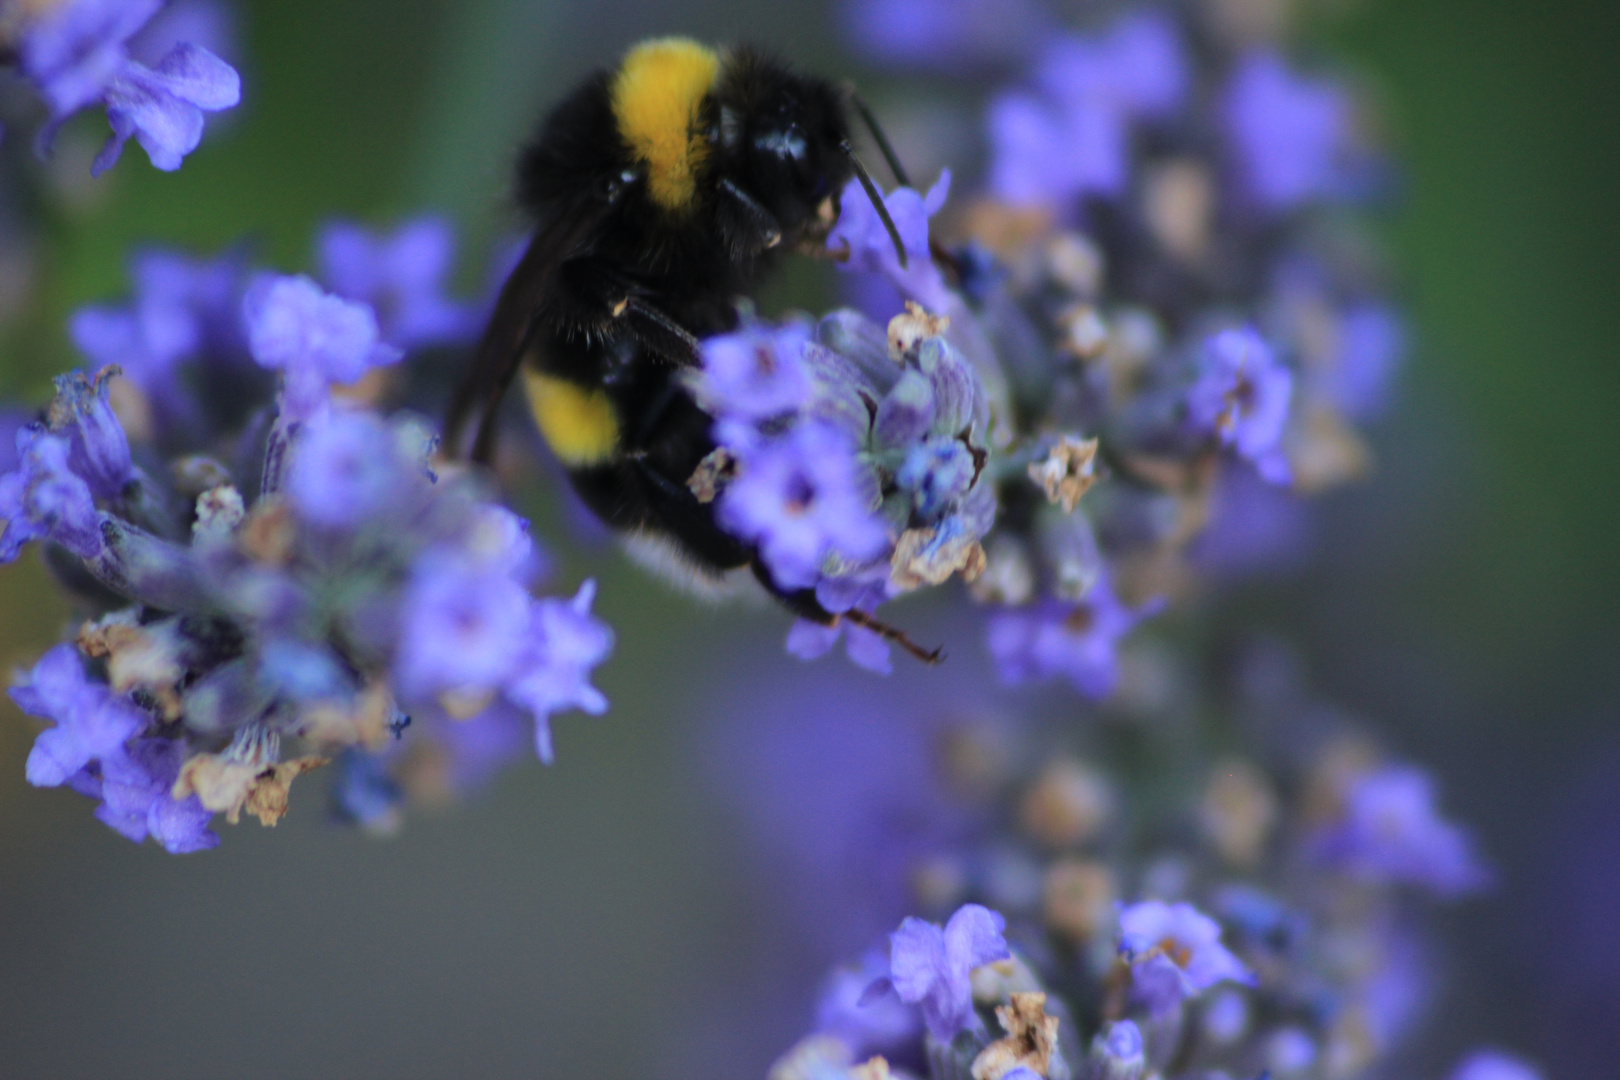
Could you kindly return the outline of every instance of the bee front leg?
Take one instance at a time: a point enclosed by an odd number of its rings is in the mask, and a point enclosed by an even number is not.
[[[777,246],[783,239],[782,229],[774,216],[759,202],[728,179],[721,179],[717,186],[720,198],[716,205],[717,225],[733,257],[750,257]]]

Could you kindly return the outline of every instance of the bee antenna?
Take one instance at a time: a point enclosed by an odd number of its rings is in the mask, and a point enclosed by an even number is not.
[[[849,101],[863,121],[878,147],[898,184],[904,187],[913,187],[912,182],[872,111],[856,92],[853,86],[848,86]]]
[[[904,269],[908,264],[907,255],[901,238],[896,227],[872,178],[848,142],[844,141],[839,145],[850,161],[861,184],[888,232],[897,253],[900,267]]]
[[[898,645],[918,660],[930,666],[938,665],[944,659],[943,646],[927,650],[913,642],[903,631],[855,608],[851,608],[840,615],[852,623],[875,633],[885,639]]]

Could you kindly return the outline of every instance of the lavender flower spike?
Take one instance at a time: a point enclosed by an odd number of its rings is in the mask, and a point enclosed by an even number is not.
[[[891,989],[906,1003],[920,1006],[929,1033],[940,1043],[948,1043],[960,1032],[974,1028],[979,1022],[974,1012],[970,976],[975,968],[1011,957],[1003,933],[1006,921],[1000,914],[977,904],[967,904],[958,909],[944,927],[908,916],[890,937],[890,977],[873,982],[862,997],[870,1002]]]

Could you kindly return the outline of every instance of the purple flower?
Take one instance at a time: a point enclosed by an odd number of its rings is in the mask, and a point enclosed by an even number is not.
[[[1161,13],[1145,12],[1124,17],[1104,35],[1090,38],[1062,35],[1048,45],[1036,67],[1036,82],[1056,100],[1071,109],[1105,107],[1126,118],[1165,116],[1175,110],[1185,97],[1189,77],[1178,31],[1173,21]]]
[[[400,786],[388,773],[383,756],[348,747],[336,761],[337,776],[333,784],[331,799],[333,812],[342,819],[377,833],[388,833],[398,827],[404,794]]]
[[[1131,965],[1133,997],[1154,1013],[1161,1013],[1225,980],[1252,984],[1255,976],[1220,942],[1220,925],[1186,902],[1170,905],[1151,899],[1120,910],[1120,954]]]
[[[887,531],[873,509],[875,501],[863,488],[853,445],[844,431],[820,420],[800,423],[784,435],[760,442],[742,455],[739,475],[727,486],[719,501],[719,520],[729,531],[756,543],[775,581],[785,589],[813,586],[824,560],[833,553],[858,561],[879,555],[887,543]]]
[[[507,681],[522,658],[531,629],[530,597],[522,585],[497,569],[473,562],[458,552],[433,551],[418,560],[401,603],[403,623],[395,664],[395,677],[407,698],[421,699],[444,693],[479,695],[492,693]]]
[[[1120,603],[1106,580],[1098,580],[1078,604],[1046,599],[1028,607],[1004,610],[990,617],[986,643],[1004,681],[1013,684],[1065,676],[1085,696],[1099,701],[1111,694],[1118,679],[1118,643],[1143,618],[1157,608],[1133,610]]]
[[[45,8],[30,20],[24,17],[15,47],[21,71],[33,82],[50,108],[51,117],[39,135],[39,147],[47,149],[57,129],[70,115],[98,101],[105,105],[113,132],[93,164],[92,173],[98,175],[117,161],[125,141],[133,135],[143,144],[155,168],[172,172],[201,139],[204,112],[232,107],[240,101],[240,79],[234,69],[204,48],[187,43],[176,44],[151,68],[130,58],[126,42],[161,8],[160,0],[65,0]]]
[[[49,415],[50,430],[70,440],[69,465],[73,472],[85,480],[93,496],[102,500],[119,497],[135,476],[128,439],[108,400],[110,378],[116,373],[105,368],[91,380],[77,370],[54,379],[56,393]]]
[[[1188,76],[1179,34],[1170,19],[1149,12],[1122,19],[1108,34],[1096,37],[1061,36],[1046,47],[1036,69],[1036,90],[1004,92],[993,101],[986,118],[991,151],[990,188],[997,198],[1015,205],[1063,205],[1087,193],[1118,197],[1123,192],[1130,176],[1130,127],[1133,122],[1170,113],[1185,99]]]
[[[230,65],[202,47],[183,43],[174,47],[153,69],[131,61],[106,90],[107,117],[114,131],[92,165],[92,175],[98,175],[116,163],[127,139],[133,135],[146,151],[153,166],[162,171],[178,170],[184,157],[199,146],[204,126],[203,113],[234,107],[240,100],[240,77]]]
[[[355,383],[373,367],[396,363],[403,354],[396,348],[380,341],[376,317],[369,307],[323,292],[310,278],[265,275],[251,286],[244,300],[251,354],[262,367],[283,372],[282,408],[285,420],[307,420],[326,407],[330,385]]]
[[[737,332],[708,339],[703,342],[703,374],[696,387],[701,401],[710,412],[750,420],[763,420],[798,410],[808,401],[811,391],[810,378],[802,358],[810,333],[803,324],[791,323],[781,327],[749,326]]]
[[[85,559],[100,553],[104,544],[92,493],[86,481],[71,470],[71,445],[69,439],[37,428],[24,428],[17,433],[17,447],[20,460],[19,468],[0,477],[0,518],[7,522],[0,536],[0,563],[14,562],[24,544],[35,539],[50,539]]]
[[[878,674],[891,674],[892,668],[889,645],[880,634],[842,619],[830,626],[798,618],[790,629],[785,646],[788,653],[802,660],[816,660],[830,652],[841,636],[846,636],[846,653],[850,660],[858,666]]]
[[[129,52],[135,59],[147,64],[155,64],[177,45],[187,42],[203,47],[228,61],[239,57],[235,11],[223,0],[171,0],[128,43]]]
[[[1368,420],[1377,416],[1388,401],[1390,385],[1406,350],[1406,332],[1401,318],[1387,305],[1367,302],[1354,305],[1345,310],[1338,319],[1337,348],[1330,367],[1319,380],[1319,388],[1333,405],[1351,419]]]
[[[1277,360],[1268,343],[1250,328],[1218,332],[1205,341],[1200,358],[1200,373],[1188,393],[1188,418],[1196,433],[1212,435],[1254,465],[1262,477],[1273,483],[1287,483],[1292,475],[1280,444],[1288,418],[1293,386],[1293,374]]]
[[[890,937],[890,965],[888,978],[875,981],[867,988],[862,1000],[877,1001],[891,988],[903,1002],[920,1006],[929,1033],[941,1043],[949,1043],[959,1032],[979,1026],[973,1007],[970,975],[975,968],[1011,957],[1004,935],[1005,919],[998,913],[977,904],[967,904],[958,909],[944,927],[908,916]]]
[[[389,507],[398,504],[413,478],[395,451],[394,432],[382,418],[371,412],[335,411],[306,425],[300,432],[285,489],[302,520],[327,528],[350,528],[366,523],[381,525],[380,515]]]
[[[883,1054],[890,1057],[900,1056],[921,1037],[921,1026],[916,1011],[894,996],[886,994],[862,1004],[865,990],[890,972],[888,960],[881,952],[871,951],[863,957],[860,964],[838,968],[823,983],[816,1006],[815,1032],[838,1037],[849,1049],[854,1060],[864,1060],[873,1054]]]
[[[182,741],[165,738],[145,738],[121,749],[100,761],[100,774],[81,787],[81,792],[104,800],[95,815],[116,831],[138,844],[149,835],[173,855],[210,849],[218,845],[219,837],[208,828],[213,813],[204,808],[195,793],[178,800],[171,794],[186,750]]]
[[[23,25],[14,46],[21,71],[33,82],[51,110],[54,123],[98,100],[129,63],[125,43],[162,7],[162,0],[68,0],[42,6],[31,19],[17,14]]]
[[[1017,60],[1032,50],[1050,24],[1050,17],[1038,0],[845,0],[842,6],[846,40],[859,53],[881,64],[936,69],[955,73],[965,65]]]
[[[479,331],[479,315],[472,306],[452,300],[444,294],[446,279],[453,268],[455,241],[451,224],[440,217],[421,217],[404,222],[391,236],[380,236],[350,222],[333,222],[322,229],[317,239],[320,276],[333,293],[349,300],[369,304],[377,314],[383,340],[404,350],[466,343]]]
[[[884,204],[898,232],[907,255],[907,266],[902,268],[891,237],[858,180],[851,180],[840,195],[840,217],[827,237],[828,250],[847,253],[847,269],[885,276],[906,296],[934,312],[944,311],[951,303],[951,293],[930,254],[928,219],[942,208],[948,195],[951,179],[950,170],[944,170],[925,196],[909,188],[898,188],[884,196]]]
[[[145,726],[146,720],[141,711],[112,695],[107,685],[87,679],[77,648],[66,642],[50,649],[36,664],[26,678],[9,689],[10,696],[25,713],[55,721],[55,725],[39,734],[26,763],[26,779],[35,786],[59,786],[93,762],[113,753]]]
[[[1524,1060],[1493,1050],[1478,1050],[1468,1056],[1451,1075],[1450,1080],[1542,1080],[1543,1074]]]
[[[257,373],[246,360],[242,312],[243,269],[241,257],[234,253],[211,259],[194,259],[172,251],[148,250],[133,257],[130,268],[134,297],[128,306],[92,306],[79,309],[70,320],[69,333],[76,347],[98,366],[117,365],[148,401],[162,437],[180,435],[187,446],[199,442],[206,432],[199,433],[200,413],[180,369],[186,362],[205,358],[217,362],[234,361]]]
[[[554,759],[548,716],[563,709],[576,708],[596,716],[607,710],[608,700],[588,681],[593,668],[607,658],[613,647],[613,631],[591,614],[596,582],[587,579],[570,601],[546,597],[533,602],[527,654],[516,677],[506,689],[507,698],[533,715],[536,723],[535,739],[538,756],[548,764]]]
[[[1252,574],[1285,572],[1297,567],[1308,554],[1313,540],[1310,507],[1288,490],[1266,482],[1249,465],[1235,461],[1220,469],[1211,496],[1208,524],[1188,549],[1198,567],[1220,577],[1234,578]]]
[[[1263,51],[1250,54],[1239,64],[1227,89],[1224,105],[1226,122],[1233,145],[1238,171],[1255,199],[1273,211],[1286,212],[1310,200],[1333,195],[1340,188],[1341,170],[1350,135],[1351,105],[1343,89],[1331,81],[1297,76],[1277,54]]]
[[[1410,765],[1389,765],[1356,778],[1346,793],[1342,820],[1317,837],[1314,846],[1317,855],[1358,880],[1421,885],[1442,896],[1458,896],[1482,887],[1489,880],[1467,831],[1437,816],[1433,782],[1425,772]]]

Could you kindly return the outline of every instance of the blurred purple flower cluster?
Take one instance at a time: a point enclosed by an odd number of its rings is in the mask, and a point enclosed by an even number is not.
[[[1405,340],[1369,227],[1384,170],[1350,83],[1310,63],[1259,3],[1099,4],[1066,15],[1057,4],[852,0],[842,6],[853,49],[881,65],[903,66],[981,89],[982,146],[927,147],[935,158],[987,161],[980,183],[889,194],[906,264],[858,187],[847,188],[827,248],[844,263],[864,310],[782,328],[756,325],[711,345],[700,386],[729,456],[720,499],[758,497],[744,486],[759,446],[843,493],[836,522],[797,567],[821,597],[860,559],[862,510],[887,521],[890,586],[901,530],[969,484],[990,524],[974,519],[972,556],[958,570],[978,611],[944,619],[951,630],[982,623],[990,661],[909,681],[898,699],[857,696],[833,672],[807,676],[785,693],[803,704],[772,715],[752,690],[717,692],[716,769],[749,780],[728,794],[792,906],[783,935],[860,957],[825,980],[811,1033],[775,1063],[774,1080],[1334,1077],[1374,1075],[1419,1021],[1436,983],[1424,903],[1471,895],[1492,877],[1467,831],[1442,816],[1433,780],[1306,691],[1286,653],[1210,620],[1210,584],[1296,565],[1310,536],[1307,498],[1363,474],[1370,454],[1358,430],[1386,406]],[[878,464],[912,405],[906,345],[919,341],[959,357],[983,408],[961,444],[914,437],[901,460]],[[784,439],[810,422],[842,419],[841,386],[865,404],[838,444]],[[721,523],[770,549],[793,506],[768,514],[721,513]],[[826,651],[834,631],[800,626],[789,648],[803,656]],[[1461,1071],[1520,1067],[1485,1053]],[[903,108],[891,133],[903,152],[912,139]],[[873,922],[899,927],[878,951]],[[895,346],[885,370],[877,326]],[[987,690],[986,673],[1021,689]]]
[[[898,898],[872,875],[833,877],[825,868],[795,871],[796,888],[817,894],[821,919],[867,922],[873,913],[916,911],[890,936],[888,951],[837,971],[824,987],[812,1033],[777,1063],[785,1076],[868,1077],[878,1054],[889,1076],[1060,1077],[1366,1076],[1416,1027],[1433,992],[1435,969],[1422,934],[1421,898],[1450,899],[1476,891],[1489,877],[1466,832],[1440,815],[1432,781],[1415,766],[1390,760],[1353,721],[1312,698],[1293,678],[1279,678],[1277,646],[1253,642],[1238,649],[1234,672],[1209,685],[1182,669],[1167,700],[1140,671],[1152,655],[1138,645],[1129,681],[1104,711],[1046,725],[978,712],[947,687],[911,707],[940,716],[905,745],[910,757],[933,763],[921,777],[896,771],[881,791],[844,790],[838,813],[867,824],[859,842],[895,862],[885,875],[909,885]],[[838,766],[828,736],[802,732],[796,755],[754,759],[760,791],[812,789]],[[1246,733],[1249,749],[1215,754],[1192,750],[1200,714]],[[952,826],[921,841],[901,839],[912,814],[927,812]],[[883,748],[849,739],[841,733],[844,756]],[[838,881],[847,894],[830,901],[820,882]],[[832,695],[830,687],[798,687],[803,696]],[[1285,740],[1255,737],[1282,727]],[[750,752],[736,747],[727,769]],[[794,1072],[808,1061],[824,1072]],[[812,797],[804,812],[823,813]]]
[[[251,272],[238,255],[202,262],[160,251],[137,257],[132,304],[82,310],[71,323],[75,341],[102,369],[62,376],[43,418],[16,429],[16,466],[0,477],[0,558],[10,562],[35,540],[86,617],[72,642],[53,648],[11,692],[24,711],[50,721],[28,762],[31,783],[68,786],[103,801],[97,816],[135,841],[151,835],[173,852],[213,846],[212,814],[248,812],[273,825],[297,774],[341,757],[335,804],[342,815],[381,829],[394,823],[404,794],[467,780],[513,752],[513,730],[528,724],[537,756],[551,761],[550,716],[571,708],[599,714],[608,705],[589,677],[612,649],[612,632],[591,614],[592,582],[567,599],[530,594],[546,565],[522,520],[490,498],[472,474],[434,468],[435,433],[407,411],[383,411],[402,350],[467,340],[478,308],[441,295],[451,237],[437,222],[417,222],[382,240],[348,225],[329,229],[325,272],[354,299],[326,291],[310,278]]]

